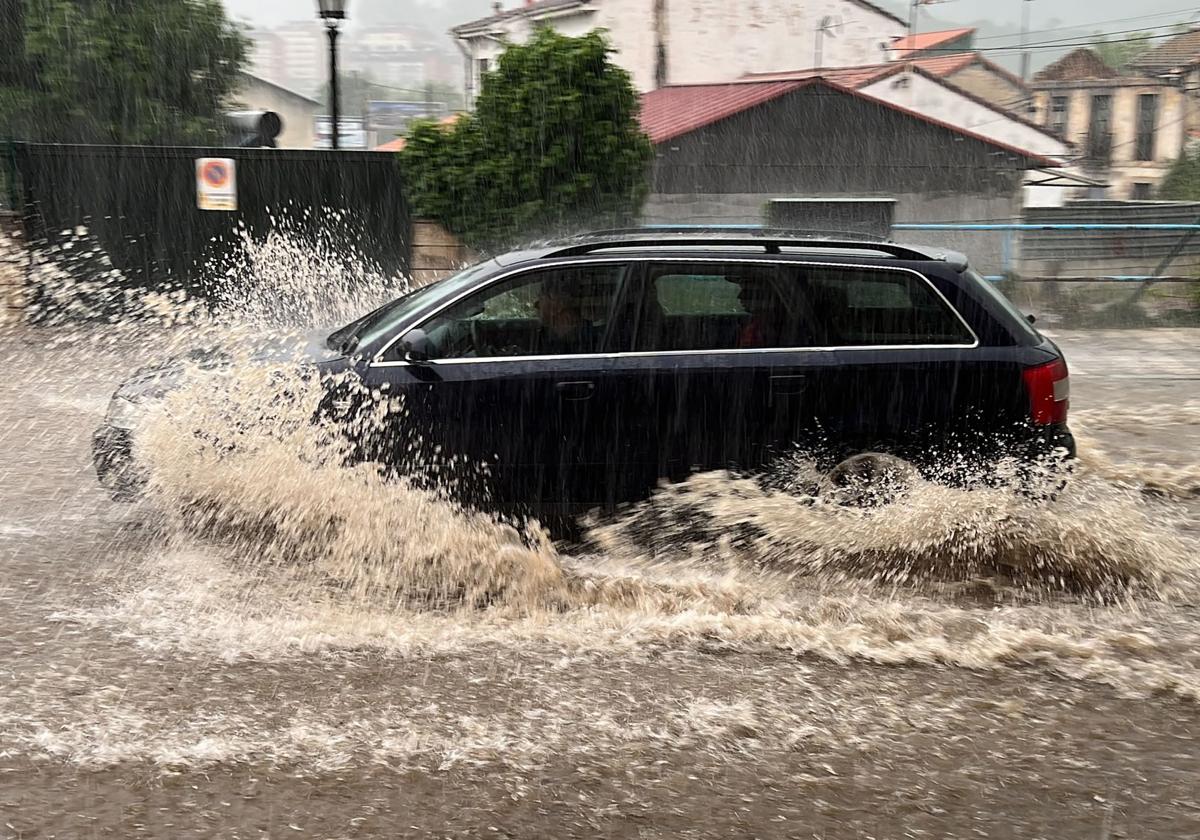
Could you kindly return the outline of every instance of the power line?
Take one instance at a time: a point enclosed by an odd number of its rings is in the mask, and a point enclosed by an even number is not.
[[[966,52],[1008,53],[1018,53],[1028,50],[1052,50],[1073,47],[1090,47],[1095,46],[1100,38],[1105,38],[1109,35],[1122,33],[1114,32],[1112,33],[1098,33],[1086,41],[1065,42],[1065,40],[1055,41],[1039,42],[1022,46],[1018,45],[1001,47],[983,47],[972,50],[964,50],[960,48],[930,48],[919,51],[923,53],[936,53],[959,54]],[[1128,43],[1178,37],[1180,33],[1172,32],[1168,33],[1153,34],[1107,41],[1103,42],[1109,44]]]
[[[1130,21],[1190,14],[1194,18],[1200,15],[1200,11],[1193,8],[1122,18],[1112,19],[1081,24],[1042,29],[1028,30],[1026,34],[1036,34],[1067,31],[1078,31],[1087,27],[1100,26],[1116,23],[1122,23]],[[1020,37],[1018,34],[1002,34],[977,37],[974,41],[985,41]],[[1155,25],[1149,28],[1160,28]]]

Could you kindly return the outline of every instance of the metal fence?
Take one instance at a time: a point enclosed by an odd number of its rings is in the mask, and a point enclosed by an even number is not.
[[[230,148],[80,146],[14,143],[8,150],[29,241],[36,247],[55,249],[78,237],[80,227],[129,284],[151,287],[171,286],[204,296],[206,277],[217,267],[230,264],[249,241],[261,240],[283,225],[294,238],[344,242],[348,259],[366,260],[387,274],[410,270],[411,219],[395,156],[380,153]],[[197,158],[226,158],[234,160],[237,208],[222,212],[197,207]],[[83,260],[65,261],[80,271],[92,270]]]
[[[941,245],[967,254],[976,270],[1001,286],[1020,307],[1046,318],[1079,325],[1165,324],[1200,325],[1200,205],[1181,205],[1168,208],[1186,221],[1116,222],[1074,218],[1055,213],[1053,222],[896,224],[892,234],[897,240]]]

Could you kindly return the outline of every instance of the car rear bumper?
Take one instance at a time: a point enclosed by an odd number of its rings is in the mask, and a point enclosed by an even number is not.
[[[94,432],[92,442],[93,462],[99,482],[102,486],[111,491],[114,499],[129,499],[139,494],[144,485],[144,479],[137,468],[133,456],[133,440],[131,431],[106,425],[99,428]]]

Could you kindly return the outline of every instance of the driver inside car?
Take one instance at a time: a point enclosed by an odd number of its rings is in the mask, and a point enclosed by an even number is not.
[[[534,306],[541,323],[536,340],[537,351],[543,355],[573,354],[593,352],[599,343],[599,334],[592,323],[583,316],[579,285],[573,278],[559,276],[546,278],[542,283]]]

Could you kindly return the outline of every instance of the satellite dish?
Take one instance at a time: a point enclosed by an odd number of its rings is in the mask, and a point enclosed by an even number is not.
[[[826,15],[821,20],[818,29],[824,36],[831,37],[835,37],[840,33],[843,26],[843,20],[840,16]]]

